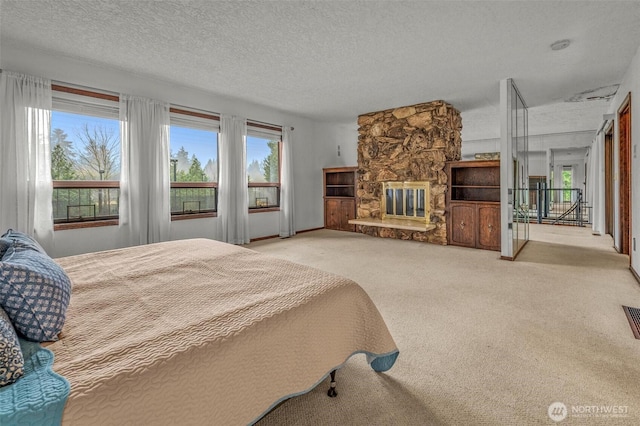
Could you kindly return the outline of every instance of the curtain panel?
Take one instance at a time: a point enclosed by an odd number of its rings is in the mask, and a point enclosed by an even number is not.
[[[248,217],[248,179],[246,171],[246,138],[247,132],[246,119],[234,116],[221,115],[219,151],[220,158],[219,177],[218,222],[219,230],[218,234],[221,241],[235,244],[246,244],[250,243]]]
[[[170,212],[169,135],[169,104],[153,100],[125,95],[120,95],[121,158],[120,205],[120,228],[126,227],[125,233],[128,237],[128,245],[138,245],[164,241],[169,239],[171,218]]]
[[[10,228],[24,232],[35,237],[46,250],[53,249],[52,183],[50,157],[50,131],[52,96],[50,80],[2,70],[0,77],[0,159],[0,227],[1,233]]]
[[[279,237],[286,238],[295,235],[294,210],[294,196],[293,173],[293,162],[292,149],[293,141],[291,127],[284,127],[282,137],[281,182],[280,189],[281,193],[280,202],[280,216]]]

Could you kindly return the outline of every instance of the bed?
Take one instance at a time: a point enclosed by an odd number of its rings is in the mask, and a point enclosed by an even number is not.
[[[78,425],[93,424],[253,424],[284,399],[310,391],[354,354],[363,353],[375,371],[386,371],[395,363],[398,350],[377,308],[359,285],[346,278],[213,240],[197,239],[160,243],[56,259],[71,279],[72,289],[66,320],[58,341],[45,345],[54,355],[53,370],[69,382],[70,391],[62,416],[62,424]]]

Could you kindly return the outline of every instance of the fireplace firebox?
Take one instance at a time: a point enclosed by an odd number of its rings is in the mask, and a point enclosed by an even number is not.
[[[430,216],[429,201],[430,197],[429,190],[429,182],[382,182],[383,187],[381,203],[382,207],[382,219],[384,220],[389,218],[415,220],[426,224],[430,224]]]

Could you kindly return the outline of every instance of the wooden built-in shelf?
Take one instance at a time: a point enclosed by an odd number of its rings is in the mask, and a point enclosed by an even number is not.
[[[325,228],[332,229],[350,231],[355,231],[355,226],[348,223],[348,220],[355,218],[356,214],[357,196],[356,186],[357,178],[357,167],[340,167],[336,168],[323,168],[323,182],[325,213]]]
[[[501,238],[500,231],[501,221],[500,198],[500,160],[475,160],[471,161],[448,162],[446,166],[446,171],[448,176],[447,207],[447,222],[448,244],[493,250],[500,250]]]

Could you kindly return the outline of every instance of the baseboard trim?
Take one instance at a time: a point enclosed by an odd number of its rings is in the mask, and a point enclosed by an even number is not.
[[[312,228],[298,231],[296,231],[296,234],[310,232],[319,230],[324,229],[325,229],[324,225],[323,227]]]
[[[259,237],[251,239],[250,238],[250,242],[254,242],[264,240],[270,239],[277,238],[280,236],[278,235],[271,235],[269,236]]]
[[[277,235],[273,235],[261,237],[250,239],[250,242],[254,242],[264,240],[276,238],[279,238],[280,236],[276,234]],[[324,229],[324,227],[319,227],[317,228],[313,228],[297,231],[296,230],[296,234],[298,234],[319,230]]]

